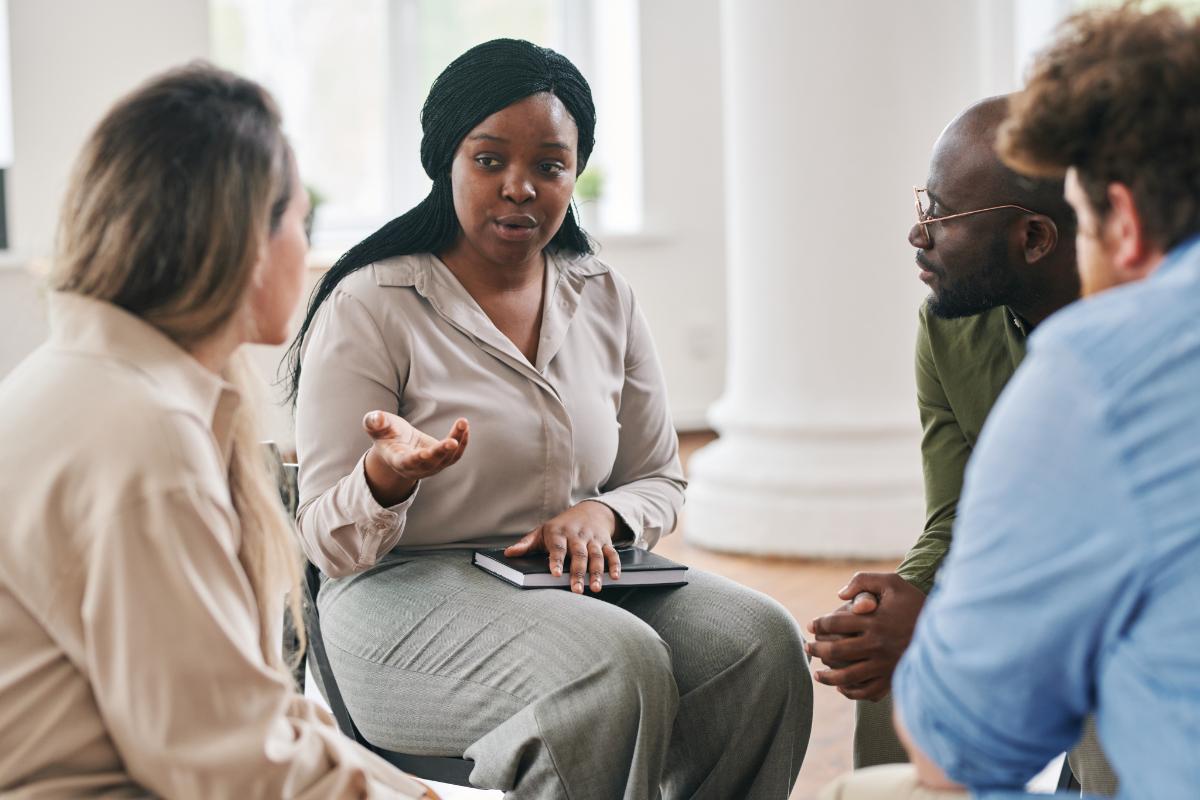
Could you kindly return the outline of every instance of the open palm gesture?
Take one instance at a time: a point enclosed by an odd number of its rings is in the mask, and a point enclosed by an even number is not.
[[[373,411],[363,416],[363,427],[373,441],[365,459],[366,481],[377,502],[387,508],[409,498],[420,480],[435,475],[458,461],[465,451],[469,436],[469,426],[467,420],[461,418],[455,421],[448,436],[439,441],[417,429],[401,417],[384,411]]]

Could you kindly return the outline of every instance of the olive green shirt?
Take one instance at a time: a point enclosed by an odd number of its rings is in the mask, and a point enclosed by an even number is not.
[[[947,320],[937,318],[922,303],[915,358],[918,405],[923,434],[921,443],[926,504],[926,520],[923,533],[898,568],[899,575],[928,594],[938,571],[949,549],[966,466],[989,411],[1025,355],[1026,325],[1004,306],[970,317]]]

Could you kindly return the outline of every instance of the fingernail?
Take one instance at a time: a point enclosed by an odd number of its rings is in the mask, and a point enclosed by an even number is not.
[[[376,427],[380,425],[381,421],[381,416],[380,412],[372,412],[367,415],[367,421],[368,425],[372,427]]]

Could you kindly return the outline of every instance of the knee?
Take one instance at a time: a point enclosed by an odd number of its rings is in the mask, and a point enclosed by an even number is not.
[[[669,646],[649,627],[638,627],[631,630],[623,630],[620,637],[612,638],[607,654],[593,674],[597,684],[596,697],[601,707],[596,709],[610,724],[619,726],[632,735],[643,728],[668,732],[678,710],[679,690],[673,672]]]
[[[613,639],[605,666],[605,674],[609,679],[617,681],[630,688],[662,694],[676,694],[670,650],[667,644],[648,626],[631,627]]]
[[[808,669],[802,633],[799,625],[789,612],[775,600],[757,593],[751,593],[744,603],[744,620],[738,635],[744,648],[755,652],[764,665],[778,669],[791,669],[807,674]]]

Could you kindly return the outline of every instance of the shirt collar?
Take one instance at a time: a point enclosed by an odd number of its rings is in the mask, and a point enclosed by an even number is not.
[[[379,286],[413,286],[424,296],[434,299],[431,295],[439,294],[431,278],[446,269],[433,254],[424,253],[396,257],[377,262],[373,266],[376,281]],[[597,258],[589,254],[576,254],[546,250],[547,262],[562,272],[583,278],[599,276],[609,272],[609,267]]]
[[[373,264],[376,283],[381,286],[412,287],[427,300],[437,313],[518,370],[539,381],[544,380],[545,370],[565,341],[570,324],[580,304],[584,287],[589,279],[609,273],[609,267],[591,254],[571,254],[546,250],[546,270],[541,337],[535,363],[531,364],[499,330],[443,262],[431,253],[402,256]]]
[[[232,451],[233,419],[240,402],[238,392],[228,381],[210,371],[185,350],[143,319],[111,303],[68,292],[53,292],[49,297],[51,345],[61,350],[117,359],[136,369],[162,390],[169,403],[197,416],[210,428],[227,464]]]
[[[1022,337],[1027,337],[1030,331],[1030,327],[1026,321],[1014,310],[1011,307],[1005,306],[1004,309],[1009,322]]]
[[[1166,253],[1162,262],[1154,272],[1151,278],[1169,272],[1181,263],[1200,261],[1200,233],[1191,236],[1178,244]]]

